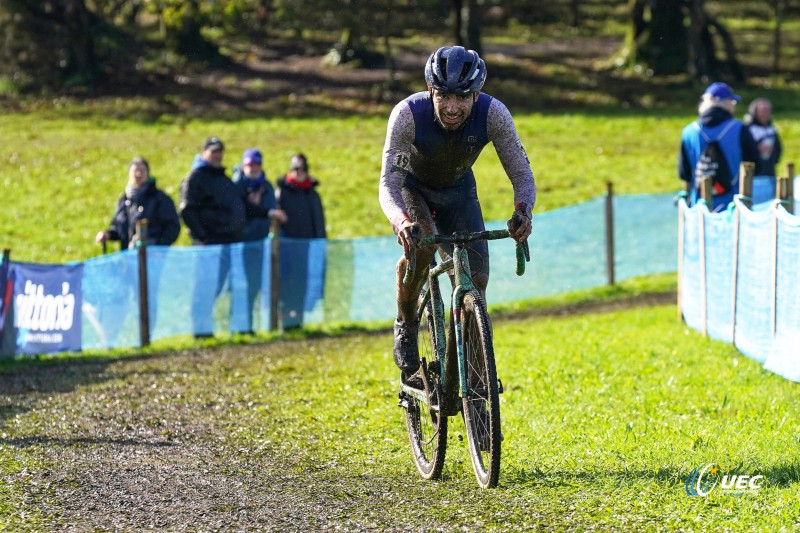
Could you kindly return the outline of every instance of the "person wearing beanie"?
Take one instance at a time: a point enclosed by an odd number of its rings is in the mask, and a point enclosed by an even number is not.
[[[245,228],[242,240],[247,243],[244,248],[244,266],[247,279],[247,294],[248,298],[247,327],[245,332],[253,333],[253,310],[262,287],[262,272],[263,268],[264,240],[269,236],[271,223],[274,221],[280,224],[285,223],[287,219],[285,212],[278,208],[273,187],[266,177],[263,167],[262,153],[256,148],[249,148],[243,154],[241,164],[234,168],[232,180],[238,188],[246,206]],[[260,207],[260,212],[254,209]]]

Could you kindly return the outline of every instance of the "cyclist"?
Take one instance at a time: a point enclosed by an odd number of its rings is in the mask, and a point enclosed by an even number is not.
[[[481,91],[487,75],[485,63],[476,52],[459,46],[441,47],[430,55],[425,66],[426,91],[413,94],[397,104],[390,115],[383,154],[379,193],[381,207],[391,223],[405,254],[414,253],[417,266],[412,282],[407,286],[401,283],[408,263],[404,255],[397,264],[397,316],[394,327],[394,360],[408,378],[420,365],[417,342],[417,298],[425,279],[426,269],[434,254],[434,247],[417,247],[413,241],[416,226],[425,234],[481,231],[485,229],[472,166],[485,145],[492,142],[514,190],[514,213],[520,215],[519,223],[508,220],[509,230],[516,241],[523,242],[531,232],[531,214],[536,198],[536,186],[530,164],[509,111],[500,101]],[[484,297],[489,275],[488,244],[484,241],[473,244],[468,250],[474,282]],[[441,246],[440,255],[448,258],[453,246]]]

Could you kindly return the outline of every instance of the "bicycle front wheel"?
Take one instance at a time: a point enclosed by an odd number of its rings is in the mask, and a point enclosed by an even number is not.
[[[447,435],[447,417],[440,411],[439,363],[434,326],[432,301],[423,302],[423,297],[427,291],[423,291],[420,301],[424,306],[420,315],[418,341],[420,356],[428,362],[427,374],[430,382],[435,389],[429,405],[415,398],[407,397],[406,422],[414,461],[421,476],[426,479],[438,479],[441,475],[445,458]],[[438,286],[434,286],[434,290],[438,290]]]
[[[483,488],[496,487],[499,478],[501,439],[498,381],[493,352],[491,326],[483,300],[475,290],[465,295],[462,301],[461,320],[461,335],[463,346],[464,362],[468,389],[462,400],[464,420],[468,437],[469,450],[475,474],[479,484]]]

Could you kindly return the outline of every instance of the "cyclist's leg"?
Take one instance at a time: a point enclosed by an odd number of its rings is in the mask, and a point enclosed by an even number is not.
[[[426,246],[415,249],[415,267],[414,275],[410,284],[406,285],[402,282],[407,266],[407,262],[404,256],[400,258],[396,267],[398,320],[409,322],[416,322],[417,312],[417,300],[427,274],[427,267],[434,256],[434,247]],[[409,218],[420,225],[422,235],[430,235],[436,232],[434,221],[429,207],[425,199],[420,192],[414,189],[404,187],[402,191]]]
[[[417,247],[413,252],[415,256],[415,267],[411,282],[407,284],[402,283],[408,264],[404,256],[398,261],[396,269],[397,301],[398,312],[394,327],[394,343],[393,352],[395,363],[404,373],[407,377],[416,372],[420,364],[418,345],[418,336],[417,303],[420,292],[424,284],[428,266],[433,258],[434,249],[431,245],[427,247]],[[435,233],[433,220],[430,209],[421,193],[411,188],[404,187],[402,191],[408,215],[411,220],[419,224],[423,235]]]

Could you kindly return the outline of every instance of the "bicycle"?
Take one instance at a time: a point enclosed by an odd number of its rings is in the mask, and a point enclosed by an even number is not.
[[[482,488],[496,487],[499,477],[501,440],[499,396],[503,391],[502,383],[497,377],[493,350],[491,325],[485,304],[473,282],[465,244],[481,240],[493,240],[511,237],[507,229],[469,233],[425,236],[418,240],[420,245],[452,244],[454,248],[451,258],[437,265],[434,257],[430,264],[426,283],[421,291],[418,302],[420,368],[421,388],[410,385],[402,376],[398,405],[403,407],[414,461],[419,472],[426,479],[437,479],[441,477],[446,452],[448,417],[463,413],[470,455],[477,481]],[[445,337],[445,312],[439,284],[439,276],[453,271],[449,334]],[[517,243],[517,276],[524,273],[526,261],[530,260],[527,242]],[[415,267],[411,253],[403,282],[410,284]]]

